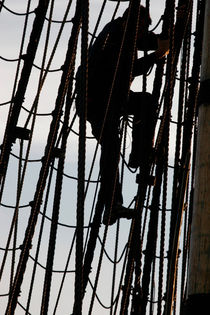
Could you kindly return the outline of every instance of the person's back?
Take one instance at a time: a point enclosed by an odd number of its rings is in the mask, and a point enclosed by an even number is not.
[[[146,37],[141,40],[137,40],[137,44],[136,51],[132,51],[131,47],[131,43],[134,39],[130,37],[129,30],[126,29],[127,16],[126,11],[123,16],[111,21],[105,26],[96,39],[89,51],[88,70],[88,115],[87,117],[89,121],[104,117],[106,111],[107,103],[112,114],[120,116],[124,111],[128,96],[130,79],[131,59],[134,58],[133,68],[134,72],[132,78],[137,75],[140,75],[147,71],[150,66],[154,64],[154,57],[150,53],[146,58],[142,58],[142,63],[138,61],[137,72],[135,70],[135,63],[137,59],[137,50],[153,50],[157,48],[157,37],[153,32],[146,33]]]
[[[114,106],[116,111],[120,110],[120,101],[119,96],[124,97],[123,93],[125,90],[124,86],[127,75],[123,70],[123,62],[125,65],[125,59],[119,63],[120,50],[121,46],[124,29],[124,22],[123,18],[117,18],[106,25],[95,41],[89,52],[89,61],[88,84],[88,96],[89,100],[88,109],[88,116],[94,115],[103,117],[105,112],[106,106],[108,102],[111,91],[112,93],[112,101],[117,93],[117,100],[114,101]],[[115,85],[113,89],[113,82],[116,71],[117,76],[115,78]]]

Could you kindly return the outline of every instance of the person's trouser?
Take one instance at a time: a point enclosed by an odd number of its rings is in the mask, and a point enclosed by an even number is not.
[[[121,190],[121,185],[119,181],[119,174],[118,167],[120,156],[120,148],[119,125],[121,114],[113,116],[109,113],[106,118],[105,122],[98,117],[94,119],[89,119],[92,127],[92,133],[101,145],[100,171],[101,177],[101,187],[103,194],[106,208],[110,208],[111,205],[123,203],[123,198]],[[139,93],[130,91],[129,100],[126,105],[125,112],[129,115],[134,115],[132,137],[132,151],[136,159],[140,161],[146,157],[152,145],[154,129],[153,129],[155,113],[155,108],[152,95],[148,93]],[[140,166],[139,162],[138,166]]]
[[[121,185],[119,181],[119,172],[118,167],[120,156],[120,142],[118,126],[119,122],[119,119],[115,119],[107,118],[102,131],[103,122],[99,121],[95,122],[96,121],[92,122],[92,132],[101,145],[100,169],[101,183],[101,189],[103,193],[105,206],[108,209],[115,204],[123,204],[123,199],[121,189]]]
[[[132,147],[130,156],[136,166],[142,166],[148,157],[151,152],[151,149],[153,145],[154,128],[155,116],[155,106],[153,98],[151,94],[147,93],[142,93],[134,92],[130,91],[130,95],[129,100],[127,107],[127,111],[128,115],[134,115],[133,119],[132,134]]]

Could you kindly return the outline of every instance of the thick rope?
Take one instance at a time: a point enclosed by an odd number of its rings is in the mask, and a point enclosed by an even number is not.
[[[79,100],[81,109],[81,113],[79,121],[79,135],[78,170],[78,179],[77,202],[77,219],[76,242],[76,264],[75,287],[75,295],[74,314],[82,315],[83,288],[83,237],[84,215],[85,188],[84,184],[85,174],[86,143],[86,127],[87,105],[87,95],[88,87],[87,89],[88,75],[88,32],[89,10],[89,0],[80,1],[82,22],[81,45],[81,88],[79,96]]]
[[[80,23],[80,18],[78,18],[72,30],[72,34],[69,41],[68,52],[67,50],[65,65],[59,89],[55,107],[54,116],[50,127],[50,131],[48,137],[47,145],[45,151],[45,155],[43,159],[36,191],[35,194],[28,226],[26,230],[25,237],[23,244],[23,249],[21,253],[19,261],[13,286],[11,290],[11,298],[8,303],[7,309],[8,315],[14,312],[17,302],[17,298],[19,294],[21,285],[23,280],[23,276],[25,271],[31,245],[38,216],[40,206],[42,201],[43,191],[45,186],[51,159],[59,125],[59,121],[62,113],[62,108],[66,91],[68,86],[68,82],[72,69],[72,56],[74,56]]]
[[[14,103],[11,110],[6,129],[4,141],[2,147],[0,163],[1,169],[0,179],[3,183],[7,168],[11,146],[12,146],[14,129],[16,127],[21,108],[28,83],[32,68],[33,63],[38,46],[39,41],[44,22],[44,18],[49,4],[49,0],[44,1],[40,1],[38,6],[36,10],[36,15],[27,51],[26,57],[19,82],[16,94],[14,99]]]
[[[197,30],[197,35],[195,39],[195,49],[193,58],[194,60],[192,71],[192,75],[193,79],[189,89],[189,96],[187,104],[188,106],[187,114],[185,118],[185,125],[183,137],[182,155],[180,163],[183,171],[180,175],[179,182],[179,191],[176,193],[179,198],[175,209],[180,209],[181,211],[177,211],[176,218],[172,221],[170,235],[171,235],[169,252],[171,255],[171,261],[169,265],[167,290],[168,296],[167,295],[166,311],[169,313],[172,306],[173,289],[172,285],[174,282],[173,276],[170,272],[176,268],[176,262],[175,257],[177,249],[176,248],[176,244],[175,246],[178,230],[179,232],[182,215],[182,207],[179,206],[181,202],[180,197],[184,198],[181,193],[183,182],[183,177],[187,175],[185,173],[188,166],[187,160],[189,157],[190,152],[192,136],[193,122],[197,104],[198,95],[199,75],[201,60],[202,36],[203,32],[204,10],[204,4],[202,3],[200,10],[196,28]]]
[[[195,109],[193,104],[191,108],[191,103],[188,99],[186,103],[185,112],[185,119],[187,124],[182,124],[183,109],[181,107],[181,103],[183,99],[188,93],[187,89],[189,86],[190,97],[192,101],[194,96],[195,99],[197,99],[198,91],[195,87],[194,83],[190,84],[192,82],[186,82],[189,76],[187,72],[185,78],[181,77],[181,85],[185,86],[184,97],[182,94],[183,92],[181,91],[182,87],[180,87],[180,105],[179,107],[180,111],[177,126],[178,131],[177,134],[176,155],[175,160],[176,160],[174,165],[176,174],[176,179],[174,179],[174,190],[175,192],[177,187],[182,181],[185,182],[183,171],[183,167],[184,156],[186,156],[187,148],[189,144],[188,140],[192,137],[192,127],[194,123],[195,116],[193,112]],[[159,296],[157,300],[157,295],[149,297],[150,309],[150,314],[154,309],[154,303],[157,303],[158,308],[158,314],[162,314],[163,302],[164,304],[163,295],[163,291],[165,288],[165,277],[163,277],[163,273],[166,269],[166,265],[164,253],[164,246],[165,238],[169,236],[165,234],[165,226],[164,224],[166,215],[170,216],[170,215],[166,208],[165,203],[167,196],[168,183],[166,167],[169,167],[166,162],[163,170],[165,170],[165,177],[164,182],[160,184],[162,192],[164,190],[162,203],[162,207],[157,207],[158,214],[159,218],[162,213],[162,220],[160,247],[160,257],[158,254],[154,255],[152,263],[151,262],[152,278],[150,275],[149,279],[150,285],[152,282],[152,280],[156,271],[155,267],[158,265],[154,259],[160,259],[160,263],[161,265],[157,282],[159,282],[158,293]],[[122,269],[121,278],[117,292],[117,297],[113,292],[112,296],[112,300],[109,307],[106,307],[102,300],[98,298],[97,290],[97,286],[92,285],[93,290],[97,300],[98,300],[102,307],[110,308],[113,315],[118,315],[119,311],[117,307],[119,303],[121,290],[122,286],[126,291],[127,287],[122,285],[123,278],[125,274],[125,265],[127,261],[129,261],[131,256],[127,257],[130,251],[129,247],[131,244],[130,240],[127,248],[126,246],[126,253],[123,267]],[[188,260],[189,240],[190,231],[190,227],[192,214],[192,201],[190,201],[189,210],[189,216],[186,211],[185,226],[185,231],[183,249],[185,252],[183,258],[183,264],[184,266]],[[178,281],[180,285],[180,280],[176,278],[177,272],[177,268],[178,264],[177,259],[174,265],[175,270],[174,274],[175,282],[174,300],[179,295],[184,303],[186,293],[185,290],[185,271],[183,266],[181,292],[178,289]],[[162,146],[162,137],[165,132],[165,121],[168,120],[167,123],[169,123],[169,116],[162,118],[163,123],[160,125],[163,130],[159,135],[157,142],[158,144],[157,148]],[[14,251],[12,260],[11,261],[11,283],[13,279],[14,269],[12,265],[14,265],[15,257],[15,253],[19,247],[17,249],[15,233],[14,238],[13,244],[14,246],[13,251]],[[62,282],[57,299],[56,304],[53,315],[57,313],[63,287],[64,279],[65,279],[66,273],[64,273]],[[60,224],[57,220],[51,219],[44,213],[42,216],[43,221],[45,219],[50,220],[51,224],[61,225],[70,228],[75,228],[75,226],[71,226],[66,224]],[[133,271],[136,271],[135,283],[137,289],[139,284],[138,275],[139,269],[135,269],[133,268],[130,275],[133,276]],[[60,128],[60,133],[57,138],[56,143],[54,147],[58,147],[63,133],[62,128]],[[142,190],[138,192],[146,197],[147,195],[147,200],[151,199],[149,191],[146,195],[147,186],[145,186],[145,191]],[[102,249],[101,255],[108,255],[105,249],[105,245],[102,239],[101,243],[102,243],[101,249]],[[89,264],[90,268],[92,263],[95,252],[95,248],[93,245],[90,251],[91,251],[92,258]],[[173,225],[172,231],[176,231],[177,229],[174,225],[177,221],[175,220],[181,221],[178,217],[174,219],[172,219]],[[34,266],[41,266],[45,271],[45,267],[38,262],[38,257],[39,256],[35,257],[35,262]],[[31,304],[30,301],[27,307],[21,304],[18,305],[28,313],[29,313],[29,305]],[[162,104],[167,93],[168,86],[165,87],[165,92],[162,93],[162,101],[159,103]],[[98,241],[98,236],[100,224],[100,219],[97,224],[98,224],[98,229],[95,230],[95,236]],[[31,161],[20,156],[19,159],[19,164],[26,161],[28,162]],[[28,117],[33,115],[34,116],[38,116],[38,113],[35,114],[34,110],[31,110]],[[71,249],[72,249],[69,253],[69,260],[71,256],[74,245],[72,241],[71,245]],[[137,207],[142,203],[141,199],[144,197],[142,195],[137,202]],[[145,212],[152,215],[147,204]],[[86,195],[89,184],[92,181],[87,180],[88,184],[86,187],[85,197]],[[177,204],[173,200],[172,205],[173,209],[175,209]],[[181,134],[183,142],[183,144],[181,147],[182,140],[180,144],[179,134]],[[131,235],[138,235],[133,233],[134,225],[132,225],[131,231]],[[139,259],[139,253],[135,257],[135,253],[132,253],[136,260]],[[199,44],[196,38],[195,46],[196,50]],[[136,267],[135,262],[131,260],[132,267]],[[87,260],[85,260],[84,270],[88,265]],[[180,162],[179,158],[181,154],[182,159],[181,162],[182,164],[180,169]],[[15,208],[19,209],[23,207],[16,204]],[[113,278],[113,283],[109,284],[111,289],[112,284],[115,288],[114,279]],[[178,306],[178,300],[173,304],[177,308]],[[188,190],[184,200],[185,203],[188,196]],[[174,56],[174,62],[176,63],[177,56]],[[35,267],[33,275],[35,278],[36,269]],[[174,308],[174,314],[178,312],[178,310]],[[33,280],[31,280],[31,287],[33,287]],[[194,61],[194,65],[196,64],[197,56]],[[184,135],[181,133],[184,126]],[[22,177],[23,179],[23,172],[19,172]],[[176,198],[176,193],[172,199],[175,200]],[[201,30],[197,30],[196,33],[199,34]],[[42,71],[47,69],[42,67],[41,67]],[[7,251],[11,250],[10,249],[8,244]],[[175,66],[174,69],[174,80],[175,78]],[[145,233],[147,227],[145,222]],[[128,294],[128,298],[130,298],[130,291]],[[199,83],[196,77],[196,84]],[[170,233],[173,239],[173,232]],[[16,229],[15,227],[16,223],[14,223],[14,230]],[[62,175],[69,177],[68,175],[64,174]],[[40,234],[40,243],[42,237]],[[199,72],[199,68],[197,68],[198,74]],[[112,265],[115,261],[111,261]],[[130,278],[131,284],[133,280]],[[54,168],[51,168],[52,173]],[[154,279],[156,280],[157,273]],[[169,303],[169,298],[166,302]],[[142,238],[144,234],[142,231]],[[0,2],[0,8],[2,3]],[[144,245],[146,242],[144,239]],[[112,268],[115,268],[114,264]],[[52,272],[56,272],[53,269]],[[83,292],[85,291],[83,286]],[[148,297],[146,298],[148,303]],[[5,247],[4,251],[7,249]],[[145,261],[142,259],[143,263]],[[18,216],[16,221],[17,223]],[[86,236],[89,237],[89,234]],[[89,275],[89,272],[86,274]],[[21,109],[23,108],[21,105]],[[77,179],[76,177],[73,179]],[[30,298],[31,300],[32,294]],[[192,177],[193,179],[193,172]],[[146,223],[146,217],[145,220]]]

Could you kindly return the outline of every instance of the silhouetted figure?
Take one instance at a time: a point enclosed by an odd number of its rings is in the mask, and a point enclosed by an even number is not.
[[[89,52],[88,93],[88,100],[87,119],[90,123],[92,128],[92,133],[99,142],[101,146],[100,170],[101,174],[101,188],[104,194],[105,210],[103,221],[104,224],[113,224],[117,218],[124,217],[130,219],[133,215],[133,211],[122,206],[123,200],[119,180],[118,167],[120,152],[120,143],[119,128],[120,118],[124,115],[133,115],[132,148],[129,161],[129,166],[135,168],[140,166],[152,146],[152,129],[150,126],[155,116],[155,106],[152,95],[148,93],[140,93],[129,90],[129,85],[136,76],[146,74],[153,65],[157,61],[168,53],[168,41],[161,40],[153,32],[148,32],[148,28],[151,23],[151,19],[147,10],[141,5],[140,14],[139,27],[137,36],[132,75],[131,81],[130,78],[130,59],[131,49],[128,35],[128,39],[123,46],[122,41],[124,35],[128,13],[128,8],[125,12],[122,17],[117,18],[106,25],[95,41]],[[154,52],[146,55],[147,56],[137,59],[137,50],[147,51],[154,50]],[[77,77],[77,87],[79,92],[79,80],[80,70],[78,70]],[[76,105],[78,115],[80,115],[79,103],[77,100]]]

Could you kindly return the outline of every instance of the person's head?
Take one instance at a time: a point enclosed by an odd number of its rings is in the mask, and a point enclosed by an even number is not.
[[[149,25],[151,25],[152,22],[148,9],[141,5],[140,8],[139,28],[139,37],[143,37],[145,33],[148,29]],[[123,18],[126,19],[127,19],[129,11],[129,7],[128,9],[126,9],[123,15]]]

